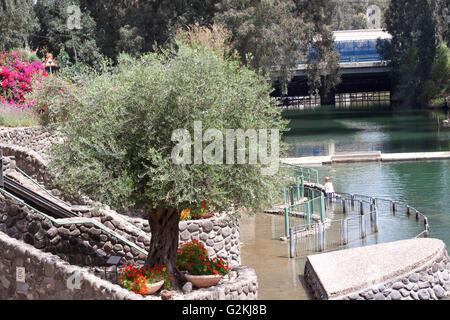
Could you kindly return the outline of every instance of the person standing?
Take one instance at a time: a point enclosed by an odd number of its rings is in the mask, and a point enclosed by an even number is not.
[[[334,192],[334,187],[332,183],[330,178],[328,177],[326,177],[325,180],[325,195],[329,198],[334,198],[335,190]]]

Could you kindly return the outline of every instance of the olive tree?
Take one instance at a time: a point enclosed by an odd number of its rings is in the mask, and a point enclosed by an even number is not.
[[[147,213],[152,235],[146,266],[166,265],[179,284],[184,278],[176,267],[180,213],[184,209],[207,200],[217,212],[228,212],[231,207],[237,208],[256,209],[267,203],[279,190],[281,180],[277,174],[261,174],[269,164],[262,161],[230,164],[226,154],[232,150],[235,156],[244,150],[247,160],[252,157],[250,150],[256,146],[260,153],[258,159],[263,159],[266,145],[263,139],[254,140],[245,139],[245,149],[238,149],[237,144],[219,140],[217,133],[227,134],[227,130],[240,129],[245,133],[255,130],[259,133],[269,130],[267,157],[279,142],[281,153],[284,149],[279,136],[270,134],[276,131],[285,132],[286,124],[270,99],[272,89],[269,79],[254,72],[236,61],[225,58],[202,46],[191,47],[178,42],[178,48],[146,55],[138,59],[121,54],[117,70],[112,74],[97,75],[79,93],[77,106],[71,109],[69,118],[59,128],[65,137],[65,143],[53,147],[49,154],[51,171],[55,174],[57,183],[65,192],[74,193],[81,192],[114,208],[121,209],[131,207],[143,209]],[[214,129],[216,134],[199,142],[194,139],[194,130],[200,123],[205,137],[208,129]],[[199,148],[210,153],[215,162],[203,163],[195,152]],[[184,157],[192,159],[191,163],[173,161],[184,156],[172,157],[179,146],[185,152]],[[185,132],[189,137],[177,137],[176,132]]]

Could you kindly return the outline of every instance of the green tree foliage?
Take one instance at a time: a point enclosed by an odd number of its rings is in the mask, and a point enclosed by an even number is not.
[[[266,0],[262,1],[250,0],[243,1],[233,0],[222,1],[218,7],[220,11],[216,14],[215,21],[222,24],[232,32],[232,47],[238,51],[244,62],[253,69],[272,74],[274,80],[280,80],[285,94],[287,90],[287,85],[291,78],[292,74],[300,61],[309,62],[313,65],[308,72],[311,89],[321,87],[326,83],[322,80],[326,78],[332,87],[338,83],[338,63],[337,54],[333,45],[332,31],[326,26],[329,21],[329,17],[324,9],[327,1],[296,1]],[[310,45],[312,45],[316,52],[314,59],[310,58]]]
[[[153,1],[133,0],[124,1],[120,0],[92,1],[88,0],[80,0],[82,7],[89,10],[95,18],[97,25],[97,42],[102,49],[102,52],[111,58],[116,58],[121,51],[136,55],[151,51],[155,43],[160,44],[170,43],[177,29],[183,27],[197,23],[204,25],[210,24],[215,13],[215,4],[220,0],[157,0]]]
[[[429,95],[422,95],[422,91],[428,81],[432,79],[432,68],[435,61],[437,46],[444,40],[445,30],[443,22],[445,21],[444,10],[445,1],[441,0],[409,0],[405,1],[395,0],[391,0],[390,6],[386,16],[387,30],[393,37],[391,42],[386,44],[382,51],[386,58],[391,61],[393,69],[393,78],[396,85],[396,91],[395,98],[406,103],[414,103],[427,104]]]
[[[325,97],[332,94],[332,89],[340,83],[341,79],[339,75],[339,54],[335,48],[335,44],[332,30],[330,27],[332,19],[330,15],[330,2],[326,0],[309,1],[305,0],[296,0],[297,12],[303,21],[307,22],[308,27],[307,40],[311,47],[314,51],[314,55],[309,55],[307,62],[308,64],[307,73],[308,83],[311,93],[319,93],[316,91],[321,91]]]
[[[66,143],[56,146],[50,154],[53,171],[61,188],[70,193],[84,192],[92,198],[117,208],[132,206],[143,208],[148,212],[152,235],[147,265],[167,264],[169,272],[180,278],[175,266],[178,243],[178,224],[181,210],[207,200],[218,210],[227,210],[230,206],[252,208],[261,206],[278,192],[277,176],[261,176],[261,165],[175,165],[170,157],[176,143],[171,139],[175,129],[187,129],[193,138],[194,121],[202,121],[204,129],[213,128],[225,133],[227,129],[279,129],[284,132],[285,124],[278,109],[272,106],[270,95],[272,90],[268,80],[235,61],[225,60],[209,49],[198,47],[194,49],[181,43],[175,55],[170,51],[146,55],[138,60],[121,54],[117,73],[110,75],[101,75],[95,78],[80,92],[76,106],[71,108],[69,119],[59,128],[66,138]]]
[[[431,105],[443,106],[445,103],[444,98],[450,95],[450,83],[449,79],[450,71],[450,49],[444,44],[438,45],[437,51],[431,72],[431,76],[429,80],[426,81],[420,97],[421,101],[430,101]]]
[[[68,22],[73,13],[68,12],[68,7],[71,5],[79,6],[79,2],[75,0],[39,0],[35,6],[35,11],[41,26],[41,31],[35,35],[35,44],[43,52],[48,52],[57,57],[63,47],[69,55],[72,63],[82,63],[90,65],[95,65],[101,57],[96,41],[96,24],[88,11],[81,12],[80,21],[79,25],[81,28],[69,28]]]
[[[33,0],[0,0],[0,50],[10,50],[16,48],[28,48],[33,35],[39,28],[38,22],[33,10]]]

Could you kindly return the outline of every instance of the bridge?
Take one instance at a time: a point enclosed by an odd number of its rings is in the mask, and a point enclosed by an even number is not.
[[[293,73],[293,77],[288,87],[288,94],[281,101],[280,106],[298,108],[305,108],[309,106],[321,105],[349,104],[351,98],[360,99],[368,98],[380,102],[390,102],[391,81],[389,77],[390,69],[388,62],[383,59],[377,50],[377,40],[388,41],[393,37],[390,34],[380,29],[365,29],[363,30],[357,30],[335,31],[334,36],[337,50],[340,54],[340,74],[343,81],[337,86],[332,94],[325,96],[323,92],[319,92],[320,97],[310,97],[306,76],[307,63],[300,62]],[[276,83],[274,96],[281,97],[281,89],[279,83]],[[311,56],[315,53],[311,48]]]

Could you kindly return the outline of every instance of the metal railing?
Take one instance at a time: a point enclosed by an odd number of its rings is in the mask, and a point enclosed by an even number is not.
[[[149,255],[147,251],[141,248],[134,243],[126,239],[115,232],[106,227],[102,224],[98,222],[94,219],[88,218],[82,218],[56,219],[46,214],[31,206],[22,200],[8,192],[4,189],[0,187],[0,192],[13,199],[23,205],[27,207],[48,220],[52,222],[55,226],[78,225],[92,225],[98,228],[108,234],[141,253],[145,255]]]
[[[290,257],[295,257],[313,252],[318,252],[336,250],[349,244],[364,239],[369,235],[378,233],[378,220],[380,215],[389,215],[408,218],[413,217],[424,225],[424,230],[414,238],[428,237],[429,233],[429,226],[427,217],[416,209],[402,202],[370,197],[368,196],[347,194],[338,194],[332,201],[334,212],[338,212],[346,215],[346,219],[322,221],[314,224],[302,223],[289,229]],[[325,202],[329,205],[330,201]]]
[[[290,233],[289,238],[290,256],[291,258],[306,254],[313,252],[321,252],[336,249],[342,246],[345,246],[352,242],[366,238],[367,236],[378,232],[378,213],[375,205],[371,205],[367,207],[363,205],[359,207],[359,213],[351,215],[344,219],[334,220],[327,220],[312,224],[304,224],[291,227],[289,231]],[[341,208],[346,208],[344,203]]]

